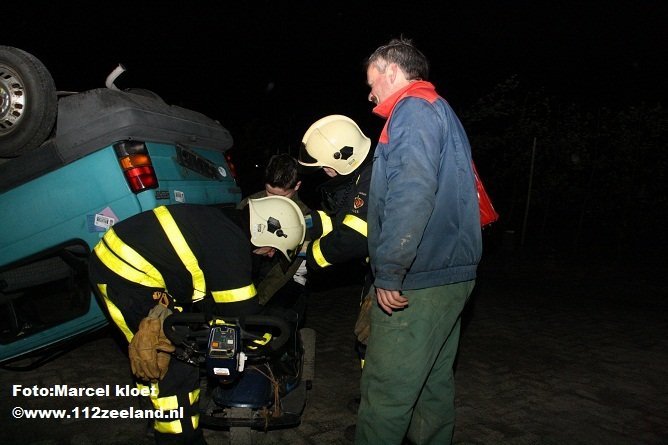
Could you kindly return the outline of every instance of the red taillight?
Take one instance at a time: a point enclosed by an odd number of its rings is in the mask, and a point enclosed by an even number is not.
[[[234,179],[236,180],[238,179],[235,165],[233,161],[231,153],[229,151],[225,153],[225,158],[227,162],[230,172]]]
[[[149,156],[147,148],[143,142],[133,141],[124,141],[113,145],[118,157],[119,163],[124,173],[126,179],[133,193],[138,193],[144,190],[158,188],[158,181]]]
[[[125,175],[131,188],[134,193],[138,193],[144,190],[158,187],[158,182],[152,167],[148,166],[136,167],[125,171]]]

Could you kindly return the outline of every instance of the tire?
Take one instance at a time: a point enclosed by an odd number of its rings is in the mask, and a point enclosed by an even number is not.
[[[16,48],[5,46],[0,46],[0,157],[15,157],[40,146],[49,136],[53,129],[57,113],[57,99],[55,86],[52,76],[46,68],[35,56]]]

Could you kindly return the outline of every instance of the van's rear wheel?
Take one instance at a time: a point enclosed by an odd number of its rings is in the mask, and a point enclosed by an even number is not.
[[[0,157],[14,157],[40,146],[51,133],[55,122],[57,111],[57,99],[54,81],[46,67],[34,56],[26,52],[16,48],[5,46],[0,46]]]

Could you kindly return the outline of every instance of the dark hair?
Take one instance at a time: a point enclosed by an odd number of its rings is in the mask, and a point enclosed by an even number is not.
[[[429,74],[429,62],[422,52],[415,47],[410,39],[402,37],[391,40],[386,44],[376,49],[367,60],[366,64],[366,68],[373,64],[375,64],[381,72],[384,72],[387,63],[396,63],[405,73],[408,80],[428,80]]]
[[[265,170],[265,175],[264,179],[265,183],[273,187],[277,187],[285,189],[294,188],[297,184],[298,180],[298,163],[293,157],[285,153],[274,155],[270,158]]]

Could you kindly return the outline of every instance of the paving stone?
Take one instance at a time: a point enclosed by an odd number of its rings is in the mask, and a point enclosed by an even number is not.
[[[615,269],[605,264],[569,265],[552,261],[548,268],[537,261],[512,258],[482,263],[475,292],[465,312],[456,375],[457,421],[454,440],[456,445],[659,445],[668,443],[668,385],[665,378],[668,367],[668,295],[665,288],[655,282],[662,273]],[[12,407],[51,408],[94,405],[109,409],[141,408],[137,399],[130,397],[85,397],[77,398],[11,397],[11,384],[48,386],[58,384],[97,387],[107,384],[132,384],[125,346],[112,330],[106,330],[35,370],[23,372],[0,370],[0,444],[51,445],[73,444],[116,445],[152,445],[144,420],[12,419]],[[348,444],[343,431],[356,420],[348,405],[358,394],[360,370],[354,350],[352,331],[358,309],[361,285],[340,279],[320,283],[309,297],[306,324],[317,332],[315,380],[300,427],[252,434],[256,444],[325,445]],[[209,444],[226,443],[226,431],[204,430]]]

